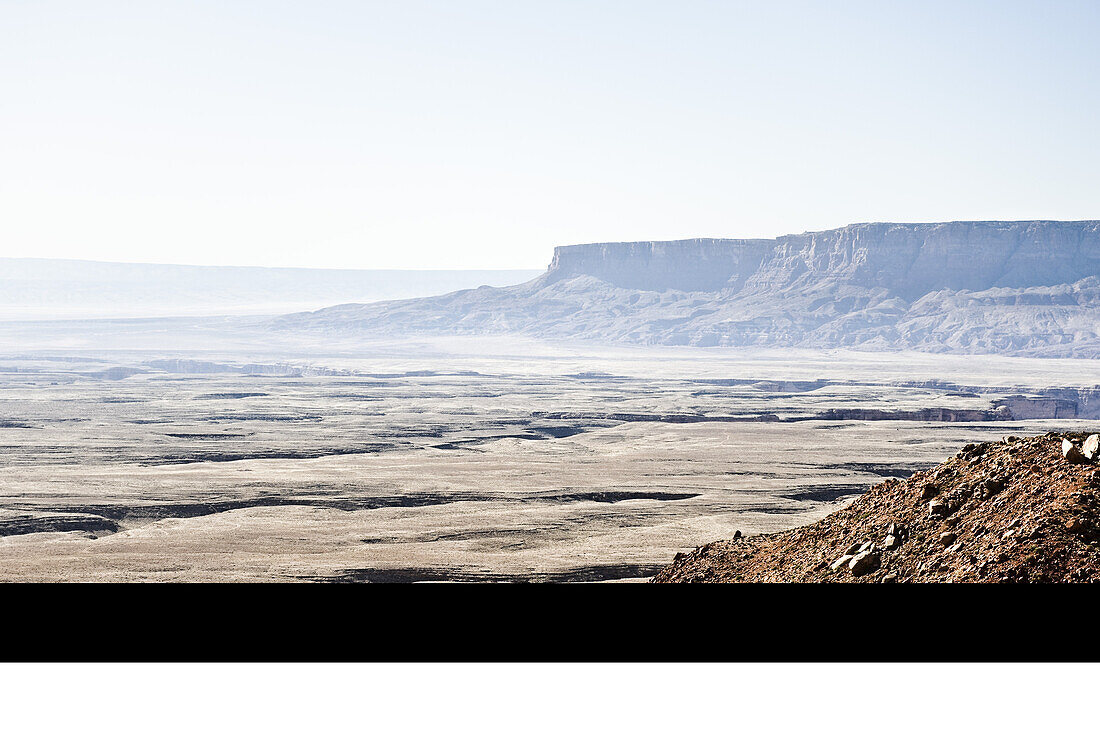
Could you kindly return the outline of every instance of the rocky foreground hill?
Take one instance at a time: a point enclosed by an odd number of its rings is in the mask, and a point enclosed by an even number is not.
[[[718,582],[1100,582],[1100,435],[1050,433],[1027,439],[966,445],[956,456],[927,471],[921,471],[904,480],[892,479],[881,483],[845,507],[811,525],[779,533],[716,542],[678,556],[652,579],[656,583]]]
[[[649,345],[887,348],[941,352],[1090,357],[1100,354],[1100,221],[992,221],[915,224],[867,223],[770,239],[696,239],[680,241],[592,244],[558,247],[547,273],[529,282],[504,288],[484,287],[428,298],[361,305],[344,305],[283,317],[271,325],[279,329],[389,337],[417,335],[515,335]]]

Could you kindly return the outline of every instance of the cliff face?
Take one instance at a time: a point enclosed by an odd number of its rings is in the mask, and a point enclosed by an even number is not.
[[[748,278],[757,272],[765,257],[775,244],[771,240],[717,239],[692,239],[670,242],[632,242],[576,245],[556,247],[546,282],[550,283],[584,274],[622,288],[655,291],[675,290],[684,291],[710,291],[724,289],[740,289]]]
[[[1031,222],[960,222],[925,224],[863,223],[827,231],[784,236],[774,239],[696,239],[668,242],[637,242],[576,245],[556,248],[548,282],[585,274],[621,287],[646,290],[709,291],[747,287],[760,291],[830,282],[868,288],[881,287],[909,301],[936,290],[983,290],[994,287],[1029,287],[1071,283],[1091,275],[1100,275],[1100,222],[1035,221]]]
[[[908,301],[935,290],[983,290],[994,287],[1032,287],[1074,282],[1089,275],[1100,275],[1100,222],[1071,222],[1039,221],[1031,222],[957,222],[933,224],[855,224],[836,230],[781,237],[777,240],[776,255],[764,269],[798,273],[788,284],[815,278],[837,278],[862,287],[883,287]]]
[[[482,288],[417,300],[343,306],[282,318],[276,327],[359,332],[384,337],[450,334],[519,334],[558,339],[574,338],[639,344],[832,348],[915,349],[941,352],[1100,357],[1100,221],[1069,222],[1033,221],[914,224],[867,223],[767,240],[722,239],[592,244],[557,248],[548,273],[530,282],[507,288]]]

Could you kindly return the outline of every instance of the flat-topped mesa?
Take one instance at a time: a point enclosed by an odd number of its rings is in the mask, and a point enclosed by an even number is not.
[[[753,291],[827,282],[884,289],[911,302],[928,293],[940,290],[984,290],[993,287],[1032,287],[1071,283],[1093,275],[1100,276],[1100,221],[977,221],[937,223],[862,223],[824,231],[782,236],[775,239],[694,239],[665,242],[630,242],[589,244],[557,247],[545,281],[553,282],[585,274],[625,289],[698,291],[741,290],[747,283]]]
[[[1100,221],[942,222],[938,223],[863,223],[832,230],[761,239],[694,239],[666,242],[620,242],[557,247],[549,271],[530,282],[503,288],[484,287],[426,299],[344,306],[280,318],[276,327],[340,331],[390,339],[415,335],[519,335],[557,340],[576,339],[640,345],[793,348],[850,348],[1100,358],[1100,336],[1095,315],[1100,307]]]
[[[626,242],[585,244],[556,247],[546,278],[547,284],[581,275],[588,275],[622,288],[655,291],[673,290],[696,291],[739,290],[746,280],[758,270],[764,258],[775,246],[775,240],[698,238],[684,240],[660,242]]]
[[[803,273],[815,278],[834,277],[854,286],[883,287],[909,301],[936,290],[983,290],[995,287],[1034,287],[1076,282],[1091,275],[1100,275],[1100,221],[1065,222],[1061,221],[976,221],[915,224],[883,223],[853,224],[839,229],[778,237],[775,258],[765,264],[766,269],[790,270],[793,276],[788,284]]]

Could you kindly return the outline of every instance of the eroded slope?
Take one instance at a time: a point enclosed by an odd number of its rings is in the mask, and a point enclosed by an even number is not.
[[[1100,472],[1094,463],[1066,461],[1061,448],[1063,438],[1081,444],[1087,433],[1049,433],[1034,438],[967,445],[953,458],[903,480],[891,479],[879,484],[846,507],[810,525],[778,533],[711,543],[676,558],[652,580],[659,583],[688,582],[1081,582],[1100,578]]]

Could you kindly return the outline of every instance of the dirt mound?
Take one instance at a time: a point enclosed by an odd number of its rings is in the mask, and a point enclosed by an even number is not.
[[[956,456],[927,471],[921,471],[904,480],[890,479],[876,486],[844,508],[811,525],[779,533],[715,542],[678,557],[653,578],[655,582],[1089,582],[1100,579],[1100,472],[1088,433],[1050,433],[1037,437],[967,445]],[[1063,451],[1063,439],[1074,443]]]

